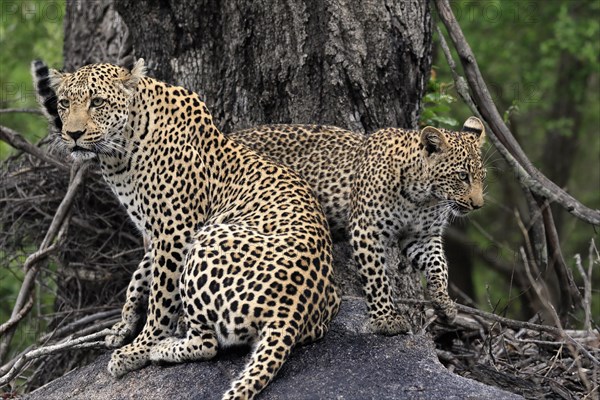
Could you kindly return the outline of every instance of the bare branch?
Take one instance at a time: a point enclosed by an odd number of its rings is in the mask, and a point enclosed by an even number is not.
[[[27,301],[15,316],[11,318],[0,326],[0,336],[8,330],[13,328],[31,309],[33,305],[34,301],[33,294],[30,293]]]
[[[41,357],[73,349],[94,348],[104,347],[104,341],[94,341],[103,338],[110,333],[110,329],[106,329],[86,336],[80,337],[76,339],[69,340],[56,344],[39,348],[28,352],[22,356],[19,360],[15,362],[9,372],[0,378],[0,387],[6,385],[16,377],[24,368],[27,363],[32,360]]]
[[[571,333],[564,330],[564,329],[546,325],[535,324],[530,322],[518,321],[474,308],[460,304],[456,304],[457,310],[464,313],[484,318],[491,321],[496,322],[513,329],[525,329],[547,333],[558,339],[565,340],[573,344],[580,349],[582,349],[594,364],[600,365],[599,361],[581,345],[581,343],[573,338]],[[404,304],[421,304],[428,305],[433,304],[428,300],[402,299],[395,299],[396,302]],[[468,323],[463,327],[472,328],[472,324]],[[595,338],[598,334],[598,332],[591,332]],[[588,334],[581,336],[587,338]],[[485,327],[489,329],[489,325]],[[549,309],[552,306],[548,305]]]
[[[29,256],[24,265],[24,269],[26,274],[22,284],[9,321],[10,325],[4,331],[0,331],[4,336],[0,345],[0,359],[4,358],[8,350],[9,344],[12,339],[16,325],[27,313],[22,311],[33,289],[35,280],[40,269],[39,262],[47,257],[54,249],[56,245],[52,243],[64,227],[63,225],[69,212],[76,193],[83,180],[90,163],[83,164],[74,164],[71,171],[72,175],[70,184],[66,194],[56,212],[54,218],[38,251]]]
[[[7,127],[0,125],[0,140],[2,140],[9,144],[16,149],[26,152],[42,160],[63,170],[68,171],[70,167],[53,158],[40,149],[29,142],[19,133]]]
[[[591,331],[591,312],[592,290],[591,280],[592,268],[595,263],[594,251],[598,255],[593,238],[590,243],[589,252],[589,262],[588,271],[586,272],[582,264],[581,256],[578,254],[575,255],[576,266],[581,276],[584,283],[584,294],[583,298],[584,318],[584,329],[590,331]]]
[[[456,49],[463,67],[473,98],[465,90],[464,81],[457,80],[457,89],[466,102],[474,107],[491,128],[489,137],[497,149],[511,166],[519,179],[523,181],[531,191],[551,201],[556,202],[576,217],[594,225],[600,225],[600,211],[591,209],[582,204],[551,181],[533,166],[504,122],[493,101],[481,74],[474,55],[464,36],[447,0],[436,0],[438,14],[445,26]],[[446,57],[452,59],[449,51],[444,50]],[[439,39],[444,44],[442,34]]]
[[[43,115],[42,111],[38,109],[22,108],[7,108],[5,109],[0,109],[0,114],[11,113],[29,113]]]
[[[62,337],[67,334],[71,334],[76,332],[80,327],[89,323],[95,321],[113,317],[120,315],[121,311],[120,309],[114,309],[112,310],[104,311],[89,315],[76,320],[62,327],[44,335],[41,339],[42,342],[56,337]]]
[[[529,278],[534,289],[542,300],[546,300],[546,306],[550,311],[556,325],[558,333],[556,337],[567,341],[567,346],[570,350],[578,367],[578,373],[582,381],[591,392],[592,388],[590,382],[582,371],[581,363],[578,351],[580,351],[586,355],[596,366],[600,366],[600,361],[596,358],[583,346],[568,334],[562,327],[560,319],[553,306],[547,300],[547,295],[544,295],[545,287],[541,286],[531,275],[527,259],[522,248],[521,249],[521,253],[526,271]]]

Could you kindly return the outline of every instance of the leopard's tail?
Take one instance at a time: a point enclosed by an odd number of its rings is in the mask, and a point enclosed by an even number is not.
[[[277,321],[266,325],[261,332],[261,338],[256,344],[250,360],[238,379],[233,383],[231,389],[223,396],[222,400],[253,399],[269,384],[287,359],[295,343],[295,338],[296,334],[290,325],[281,321]]]
[[[50,85],[49,70],[48,66],[42,60],[34,60],[31,64],[31,72],[37,100],[41,107],[44,114],[48,119],[50,123],[50,129],[55,131],[60,132],[62,128],[62,122],[58,114],[57,107],[57,97],[55,92]]]

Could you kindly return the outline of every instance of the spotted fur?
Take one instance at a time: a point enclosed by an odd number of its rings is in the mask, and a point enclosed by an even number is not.
[[[368,136],[328,126],[294,125],[269,125],[231,133],[231,138],[294,169],[310,183],[323,206],[334,237],[349,236],[363,281],[371,324],[374,331],[383,334],[394,334],[405,332],[410,328],[405,318],[400,315],[393,304],[384,249],[397,243],[415,268],[425,272],[428,292],[439,315],[452,322],[456,315],[456,308],[447,291],[448,279],[447,264],[442,245],[442,234],[451,216],[461,216],[484,205],[483,184],[485,173],[480,152],[485,137],[483,123],[472,116],[465,123],[461,132],[426,127],[421,132],[390,128],[380,130]]]
[[[107,338],[108,345],[120,346],[133,334],[140,315],[137,310],[148,300],[147,321],[132,343],[117,349],[112,356],[107,370],[117,377],[155,361],[178,362],[211,359],[220,347],[241,344],[255,344],[251,360],[224,399],[251,399],[271,381],[295,345],[318,339],[324,335],[339,306],[339,299],[331,282],[331,241],[323,212],[307,183],[289,169],[261,156],[221,134],[214,125],[209,111],[196,94],[180,87],[174,87],[145,76],[143,60],[139,60],[131,71],[108,64],[87,65],[72,73],[49,72],[49,85],[57,94],[62,143],[74,159],[93,159],[98,161],[103,177],[121,201],[132,219],[151,245],[130,283],[122,321],[115,326],[115,333]],[[173,335],[181,312],[186,333],[182,339]]]

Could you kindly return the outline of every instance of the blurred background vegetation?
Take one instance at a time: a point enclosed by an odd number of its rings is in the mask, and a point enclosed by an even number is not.
[[[1,51],[0,64],[0,109],[13,108],[38,108],[28,66],[33,59],[42,59],[53,65],[62,66],[63,20],[66,0],[50,1],[41,1],[2,1],[0,5],[0,47]],[[28,254],[36,249],[33,243],[23,249],[23,256],[15,260],[9,260],[4,253],[4,249],[0,249],[0,322],[6,321],[10,315],[23,278],[22,264]],[[46,320],[40,317],[53,312],[55,285],[52,279],[46,279],[47,286],[38,290],[36,307],[26,324],[19,328],[15,337],[13,353],[20,351],[39,337],[46,327]],[[0,125],[7,126],[21,133],[31,141],[36,142],[47,135],[47,120],[41,116],[34,114],[12,113],[0,114]],[[5,159],[16,152],[8,145],[0,140],[0,160]]]
[[[29,64],[33,59],[42,59],[50,65],[62,66],[63,20],[65,11],[65,0],[51,1],[37,0],[24,0],[22,1],[3,1],[0,7],[0,46],[2,53],[0,60],[0,108],[37,108],[35,93],[32,86]],[[46,135],[47,129],[47,124],[44,118],[28,115],[12,114],[0,114],[0,123],[24,134],[29,140],[36,141]],[[5,158],[11,150],[7,144],[0,142],[0,157]]]
[[[590,208],[600,209],[600,1],[484,1],[462,0],[453,3],[453,10],[473,51],[496,105],[533,164],[552,180]],[[518,252],[523,236],[517,224],[516,211],[527,216],[525,200],[518,200],[518,183],[498,153],[490,145],[486,154],[488,170],[486,208],[471,218],[466,229],[469,238],[481,248],[489,250],[487,255],[510,268],[520,259]],[[487,301],[501,311],[507,307],[508,314],[517,318],[527,318],[530,314],[517,299],[520,293],[511,288],[511,281],[478,257],[473,257],[473,292],[467,286],[462,288],[484,307]],[[553,212],[566,264],[574,267],[574,254],[580,254],[586,259],[591,238],[599,239],[595,228],[574,218],[561,208],[555,207]],[[429,107],[443,108],[440,114],[462,123],[471,113],[460,98],[448,104],[447,96],[458,98],[452,84],[452,78],[441,50],[438,45],[434,54],[435,69],[430,84],[436,94]],[[600,317],[600,291],[595,289],[593,301],[596,322]],[[600,276],[596,272],[593,288],[599,288]],[[461,265],[452,265],[450,275],[459,269]],[[554,281],[554,286],[567,284]],[[441,125],[450,121],[440,120]]]
[[[591,208],[600,208],[600,1],[538,1],[462,0],[453,3],[455,14],[472,48],[497,105],[532,162],[550,178]],[[520,299],[521,293],[512,286],[510,276],[491,267],[490,258],[508,268],[516,268],[523,239],[516,216],[526,205],[516,181],[496,151],[489,144],[485,152],[488,175],[487,206],[467,220],[457,222],[455,229],[476,247],[487,253],[488,260],[470,251],[463,241],[459,254],[450,247],[451,277],[462,292],[476,301],[481,308],[505,313],[513,318],[528,318],[530,314]],[[54,67],[62,67],[62,50],[64,1],[22,1],[2,1],[0,28],[0,85],[1,91],[0,108],[35,108],[36,104],[29,71],[30,60],[42,59]],[[457,128],[471,113],[458,97],[454,89],[451,76],[440,48],[436,46],[431,80],[422,115],[422,123]],[[578,253],[586,260],[590,239],[599,237],[592,227],[577,220],[560,209],[555,209],[555,217],[565,260],[574,267],[574,255]],[[22,278],[21,259],[0,264],[0,321],[7,320]],[[38,289],[39,303],[21,329],[21,343],[14,342],[16,352],[26,346],[45,325],[39,317],[52,311],[53,287],[50,278],[48,286]],[[35,143],[47,133],[46,120],[38,114],[0,114],[0,124],[12,128]],[[600,319],[600,291],[594,290],[594,320]],[[12,153],[7,145],[0,142],[0,158],[6,158]],[[599,288],[600,276],[596,271],[593,287]],[[579,316],[572,315],[575,326]],[[23,249],[24,256],[32,249]]]

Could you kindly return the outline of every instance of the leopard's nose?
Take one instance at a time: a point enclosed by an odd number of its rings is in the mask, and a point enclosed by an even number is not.
[[[66,132],[68,136],[72,138],[75,143],[85,132],[86,131],[77,130],[79,131],[70,131]]]
[[[475,210],[479,209],[484,205],[484,201],[483,196],[479,196],[471,200],[471,207]]]

